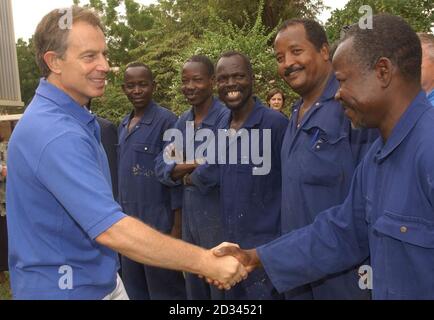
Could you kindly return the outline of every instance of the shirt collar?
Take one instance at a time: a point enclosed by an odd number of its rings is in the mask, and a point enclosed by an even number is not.
[[[47,81],[46,79],[42,78],[37,89],[36,90],[36,94],[41,96],[51,101],[55,104],[59,106],[61,109],[70,114],[79,121],[87,125],[95,120],[95,116],[82,106],[81,106],[67,94],[63,91]]]
[[[264,112],[266,107],[263,105],[259,98],[255,97],[254,98],[254,106],[247,119],[243,125],[242,127],[245,128],[253,128],[257,125],[261,123],[263,115],[263,111]]]
[[[226,108],[219,99],[215,98],[213,98],[211,107],[207,115],[201,124],[209,127],[213,127],[217,124],[219,113],[220,115],[221,108]]]
[[[153,101],[151,101],[147,107],[146,106],[145,111],[140,121],[141,125],[142,124],[150,125],[152,123],[156,113],[157,108],[157,104]],[[132,111],[130,115],[124,118],[121,125],[125,126],[129,123],[130,119],[134,116],[134,111]]]
[[[311,130],[313,128],[318,128],[324,132],[331,140],[339,138],[345,132],[340,132],[336,130],[336,119],[340,117],[346,117],[343,113],[339,102],[334,99],[336,93],[339,87],[339,84],[334,74],[332,73],[323,92],[319,98],[304,117],[302,121],[302,130],[307,131]],[[320,116],[316,116],[313,114],[323,107],[327,108]],[[302,99],[293,106],[293,111],[298,110],[302,103]],[[339,107],[331,108],[326,107],[333,104],[339,105]],[[342,127],[343,131],[346,128]]]
[[[421,91],[415,98],[411,103],[398,122],[393,129],[391,134],[381,149],[377,152],[376,157],[377,161],[382,161],[394,151],[401,143],[407,136],[411,130],[416,124],[419,119],[426,111],[432,107],[426,98],[425,92]]]
[[[334,74],[335,73],[331,73],[328,80],[325,88],[320,97],[314,105],[313,108],[317,108],[321,107],[324,102],[331,100],[333,100],[339,87],[339,83],[336,78]],[[303,102],[302,98],[294,104],[292,108],[293,110],[299,108]]]

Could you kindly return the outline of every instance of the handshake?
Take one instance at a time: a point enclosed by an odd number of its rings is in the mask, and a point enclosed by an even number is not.
[[[247,250],[243,250],[236,244],[225,242],[207,252],[209,260],[205,265],[207,271],[198,277],[203,278],[209,283],[223,290],[228,290],[243,280],[247,278],[248,274],[256,268],[261,266],[261,263],[255,249]]]

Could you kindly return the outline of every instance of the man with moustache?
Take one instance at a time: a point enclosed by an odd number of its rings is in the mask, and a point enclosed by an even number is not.
[[[173,126],[177,119],[176,115],[167,109],[160,106],[152,100],[153,93],[156,86],[152,71],[144,63],[137,62],[127,65],[122,86],[123,91],[135,109],[122,120],[118,130],[119,144],[118,148],[119,188],[119,201],[124,213],[137,218],[163,233],[174,235],[179,234],[175,220],[179,220],[180,213],[172,210],[171,199],[171,189],[158,181],[154,169],[155,165],[154,161],[163,148],[164,144],[163,137],[165,131]],[[135,300],[182,300],[186,298],[184,279],[182,273],[178,272],[144,265],[122,256],[122,279],[130,299]]]
[[[205,275],[223,282],[227,290],[246,276],[246,271],[237,261],[213,257],[212,252],[162,234],[134,218],[125,215],[113,197],[109,167],[101,142],[100,129],[94,116],[85,109],[91,98],[100,96],[104,93],[106,77],[109,71],[106,42],[101,21],[92,10],[74,6],[67,9],[56,9],[47,14],[38,25],[34,37],[37,63],[43,75],[34,98],[15,128],[9,143],[7,198],[8,207],[9,265],[13,297],[19,299],[128,299],[121,280],[117,275],[118,265],[117,252],[143,264]],[[66,10],[68,28],[63,25]]]
[[[221,253],[237,255],[249,269],[263,266],[278,290],[283,292],[348,269],[370,256],[372,270],[368,276],[373,286],[372,299],[434,299],[432,268],[434,261],[433,225],[434,221],[434,148],[434,111],[421,87],[421,46],[417,35],[403,19],[389,14],[373,16],[373,29],[360,29],[358,24],[352,25],[333,56],[333,66],[340,85],[335,98],[343,102],[346,114],[356,126],[380,129],[380,136],[373,144],[355,171],[349,193],[342,205],[336,206],[320,213],[312,224],[288,234],[257,249],[242,251],[233,246],[219,249]]]
[[[220,216],[219,193],[218,185],[213,187],[204,195],[196,186],[186,183],[188,176],[200,165],[196,162],[186,164],[185,153],[180,150],[175,150],[182,155],[184,163],[164,162],[163,152],[156,160],[156,173],[161,182],[172,187],[182,184],[181,188],[173,188],[173,200],[180,199],[178,207],[182,207],[182,240],[189,242],[205,248],[212,248],[224,241]],[[215,85],[215,78],[214,65],[208,57],[201,55],[196,55],[189,58],[183,66],[181,76],[181,90],[185,97],[192,107],[181,116],[173,127],[182,133],[185,151],[187,123],[194,126],[194,135],[201,129],[208,129],[216,134],[218,129],[221,125],[222,119],[225,119],[229,111],[217,98],[213,97],[213,89]],[[211,286],[195,275],[187,273],[186,277],[187,299],[193,300],[223,299],[223,292]],[[194,141],[195,151],[200,141]],[[166,151],[174,150],[171,144]],[[208,143],[216,143],[216,141],[208,141]]]
[[[340,103],[334,99],[339,85],[333,73],[328,43],[324,29],[316,21],[307,19],[292,19],[284,22],[279,29],[274,44],[279,74],[284,80],[302,98],[292,106],[292,115],[283,143],[281,156],[282,168],[282,233],[287,233],[311,224],[320,211],[342,203],[348,193],[352,176],[357,165],[378,133],[363,129],[353,129],[350,120],[345,116]],[[358,286],[359,277],[358,278],[358,266],[285,293],[286,299],[369,299],[369,290],[363,291]]]
[[[281,182],[280,155],[284,133],[288,123],[286,117],[264,106],[260,100],[253,95],[254,74],[249,58],[241,53],[233,51],[221,55],[216,66],[216,78],[219,97],[231,111],[225,119],[223,128],[230,132],[236,137],[235,142],[230,140],[225,153],[219,149],[223,141],[219,141],[218,155],[226,154],[226,159],[219,158],[217,165],[205,165],[198,168],[191,174],[191,181],[203,191],[213,183],[208,177],[219,177],[214,182],[220,185],[221,216],[223,223],[224,240],[237,243],[244,247],[258,246],[274,239],[280,235],[280,214]],[[263,271],[258,270],[249,275],[249,280],[239,284],[225,294],[225,299],[250,299],[259,300],[283,298],[273,287],[270,281]],[[272,163],[263,163],[263,166],[269,166],[269,173],[254,175],[259,169],[253,161],[251,156],[245,158],[241,146],[244,134],[250,138],[250,148],[258,147],[260,155],[267,157],[264,153],[269,153],[267,161]],[[236,163],[230,163],[231,143],[236,143],[237,153]],[[266,141],[264,132],[271,129],[271,141]],[[251,133],[255,130],[260,130],[257,138]],[[217,172],[217,174],[206,174],[207,170]]]

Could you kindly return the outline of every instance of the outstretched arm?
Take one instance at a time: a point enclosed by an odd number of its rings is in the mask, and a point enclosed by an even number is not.
[[[186,271],[192,273],[199,274],[219,282],[226,290],[248,276],[247,272],[243,266],[233,257],[224,257],[218,258],[209,250],[204,249],[173,238],[163,234],[155,230],[141,222],[131,217],[125,217],[101,234],[96,239],[97,242],[114,250],[140,263],[170,269]]]

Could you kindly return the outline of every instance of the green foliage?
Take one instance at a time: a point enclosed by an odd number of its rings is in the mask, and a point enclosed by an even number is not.
[[[153,97],[156,101],[179,114],[189,107],[180,91],[180,71],[185,60],[194,54],[205,54],[215,61],[222,52],[229,50],[237,50],[246,54],[251,58],[256,78],[255,92],[264,101],[267,91],[273,87],[283,89],[287,96],[287,106],[297,97],[278,76],[276,70],[276,64],[272,50],[272,41],[277,27],[283,20],[294,17],[315,17],[324,7],[322,0],[258,0],[254,1],[236,0],[161,0],[156,4],[144,6],[133,0],[90,0],[88,5],[100,12],[106,27],[110,63],[115,71],[110,74],[106,94],[101,98],[93,100],[93,109],[96,113],[117,123],[133,108],[122,93],[121,86],[124,71],[127,64],[134,61],[141,61],[150,66],[154,73],[158,87]],[[326,26],[330,40],[338,39],[342,26],[356,22],[361,15],[358,11],[361,5],[370,5],[377,12],[387,12],[404,17],[418,31],[427,31],[434,19],[433,14],[432,0],[350,0],[344,9],[334,11]],[[22,93],[27,104],[33,95],[39,79],[39,72],[34,61],[31,44],[19,39],[17,45]],[[80,0],[72,0],[76,4],[80,4]]]
[[[119,81],[127,62],[138,61],[146,63],[154,72],[157,87],[154,98],[157,102],[179,114],[189,107],[180,91],[180,71],[185,60],[193,54],[201,53],[209,56],[214,60],[224,51],[232,49],[242,51],[251,57],[257,79],[256,86],[258,96],[265,98],[267,91],[272,87],[277,86],[284,90],[290,98],[294,96],[276,74],[276,65],[271,49],[271,45],[275,28],[282,20],[296,15],[313,16],[323,8],[322,0],[304,1],[290,1],[286,2],[270,0],[253,1],[199,0],[160,0],[158,5],[144,6],[139,5],[132,0],[125,0],[126,16],[114,20],[105,18],[109,43],[109,53],[111,64],[120,68],[120,72],[110,81]],[[96,7],[105,16],[115,16],[111,9],[119,5],[119,1],[107,1],[107,6],[100,1],[94,1],[90,5]],[[117,107],[118,102],[112,103],[110,98],[105,99],[104,108],[110,110]],[[116,85],[109,85],[106,96],[114,93],[122,94]],[[268,21],[267,25],[262,24],[264,19]],[[117,112],[106,112],[111,116]],[[95,101],[98,108],[100,99]]]
[[[181,70],[183,63],[191,56],[197,54],[203,54],[208,56],[215,62],[222,53],[226,51],[235,50],[243,53],[250,57],[254,71],[255,77],[255,91],[258,96],[265,99],[268,91],[272,87],[277,86],[286,89],[276,72],[276,62],[271,48],[269,45],[270,41],[274,38],[275,30],[268,32],[262,22],[262,9],[257,14],[256,20],[253,23],[245,11],[244,18],[245,24],[241,27],[230,21],[223,21],[215,12],[211,11],[210,17],[212,28],[205,29],[201,38],[196,40],[187,47],[174,59],[173,63],[177,65],[177,69]],[[179,71],[178,74],[173,80],[173,85],[170,87],[169,96],[174,97],[174,102],[173,109],[176,113],[180,113],[188,108],[182,95],[179,91],[180,83]]]
[[[107,85],[104,96],[96,99],[92,99],[92,111],[97,115],[103,118],[108,119],[114,123],[115,125],[119,125],[124,116],[131,112],[132,107],[126,96],[124,94],[119,84],[117,83],[115,84],[111,83]]]
[[[27,42],[20,38],[17,42],[16,46],[20,79],[20,85],[22,97],[23,102],[27,105],[29,104],[34,94],[39,82],[39,70],[36,63],[34,54],[33,49],[33,41],[31,38],[27,44]]]
[[[373,10],[373,14],[385,12],[399,16],[403,18],[412,26],[415,31],[420,32],[429,31],[432,26],[434,26],[434,8],[432,0],[350,0],[343,9],[333,11],[331,18],[326,22],[326,27],[329,39],[332,41],[339,40],[341,29],[346,25],[350,25],[357,22],[365,13],[359,13],[359,8],[363,5],[369,5]]]
[[[287,19],[298,17],[314,18],[324,9],[323,0],[313,0],[309,1],[297,0],[284,1],[278,0],[258,0],[254,1],[236,0],[209,0],[210,6],[215,12],[218,12],[218,16],[225,21],[229,20],[239,27],[244,26],[246,21],[244,20],[245,16],[241,12],[250,17],[256,17],[259,12],[262,21],[267,31],[271,31],[282,22]]]
[[[3,300],[11,300],[12,298],[11,289],[10,287],[9,272],[5,272],[5,278],[6,282],[2,283],[0,283],[0,301]]]

